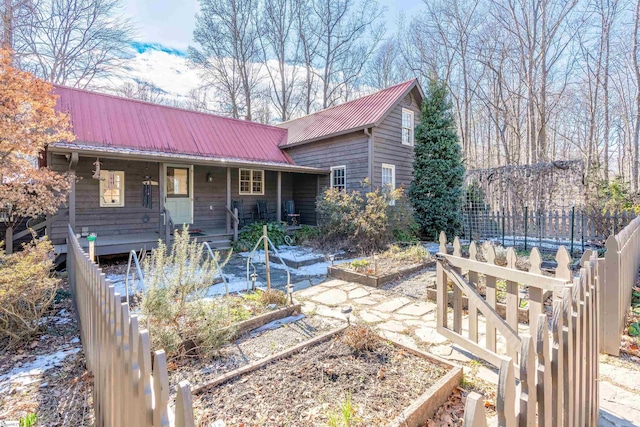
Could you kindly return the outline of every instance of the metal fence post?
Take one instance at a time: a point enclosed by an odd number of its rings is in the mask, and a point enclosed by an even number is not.
[[[504,248],[505,244],[505,210],[503,206],[502,213],[502,245]]]
[[[527,248],[527,242],[528,222],[528,206],[525,206],[524,209],[524,249],[526,252]]]
[[[575,214],[575,206],[572,207],[571,226],[571,234],[570,232],[571,237],[570,248],[570,252],[573,257],[574,249],[574,234]]]

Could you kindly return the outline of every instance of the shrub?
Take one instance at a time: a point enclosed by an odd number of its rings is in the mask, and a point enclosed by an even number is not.
[[[267,223],[261,222],[256,222],[243,227],[238,236],[238,240],[232,244],[235,251],[249,251],[253,248],[263,234],[263,227],[266,223],[268,236],[275,246],[278,247],[285,243],[286,229],[285,225],[279,222],[271,222]]]
[[[271,289],[260,292],[259,297],[259,302],[265,306],[267,306],[271,304],[275,304],[280,306],[284,306],[287,302],[287,298],[285,293],[279,290],[275,289]]]
[[[343,332],[342,341],[351,348],[354,352],[373,351],[377,349],[380,343],[380,338],[369,326],[357,325],[351,325]]]
[[[388,259],[396,261],[406,261],[416,263],[427,261],[431,258],[430,252],[426,248],[419,244],[417,244],[402,248],[396,245],[391,245],[388,250],[380,254],[378,258],[384,259]]]
[[[606,236],[617,230],[613,230],[613,222],[607,217],[607,213],[610,213],[626,211],[636,215],[640,213],[640,195],[632,193],[629,183],[625,182],[616,176],[612,181],[608,182],[604,180],[596,178],[591,179],[589,183],[590,188],[595,190],[587,193],[588,197],[586,204],[587,210],[594,227],[597,235]]]
[[[203,247],[197,242],[190,239],[187,226],[181,232],[177,232],[171,252],[167,252],[166,247],[160,240],[158,246],[144,262],[145,291],[141,296],[141,308],[154,348],[164,348],[168,355],[173,356],[180,351],[189,352],[195,348],[205,354],[212,352],[228,341],[233,331],[225,329],[229,324],[230,313],[228,307],[209,300],[202,299],[205,289],[212,284],[218,272],[214,262],[208,256],[203,260]]]
[[[59,280],[53,277],[53,247],[50,241],[46,239],[24,244],[22,251],[8,256],[0,249],[0,339],[4,342],[7,338],[10,346],[20,343],[32,337],[43,327],[41,320],[49,309],[54,300]]]
[[[320,232],[318,228],[307,225],[302,225],[299,229],[295,230],[292,236],[296,244],[303,244],[308,242],[312,242],[316,240],[320,237]]]
[[[361,253],[369,253],[383,248],[398,235],[412,235],[416,228],[410,205],[404,196],[403,190],[399,188],[391,191],[380,189],[364,193],[357,191],[346,192],[335,189],[328,189],[318,198],[317,207],[320,219],[318,229],[320,243],[324,246],[333,249],[354,249]],[[395,201],[394,205],[389,203]]]

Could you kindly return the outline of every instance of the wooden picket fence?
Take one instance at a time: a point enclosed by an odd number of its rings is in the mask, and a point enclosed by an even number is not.
[[[601,322],[602,352],[613,355],[619,355],[621,340],[627,312],[631,304],[632,288],[636,283],[640,266],[640,216],[635,218],[632,222],[619,233],[608,238],[606,242],[606,252],[603,260],[604,266],[604,273],[603,298],[601,308]]]
[[[561,248],[556,257],[559,262],[559,270],[555,278],[540,275],[538,254],[533,256],[530,272],[515,270],[515,252],[507,251],[507,267],[495,266],[495,254],[488,250],[486,263],[477,260],[477,249],[473,241],[469,248],[470,258],[462,258],[460,240],[454,239],[454,253],[450,256],[446,251],[446,237],[441,234],[441,249],[437,261],[438,307],[437,331],[472,353],[499,367],[499,375],[496,410],[499,426],[533,425],[548,426],[574,426],[597,425],[599,411],[598,394],[599,330],[598,326],[599,264],[597,255],[592,253],[583,263],[578,277],[572,278],[568,268],[569,259],[566,249]],[[486,426],[486,417],[483,398],[474,392],[467,397],[464,420],[465,426]],[[518,324],[518,285],[529,287],[529,324],[528,333],[523,332],[526,328]],[[495,284],[497,280],[505,280],[507,302],[506,319],[502,318],[495,309]],[[468,299],[468,334],[464,337],[462,325],[462,296]],[[449,281],[453,284],[453,325],[450,326],[448,311],[449,295],[447,288]],[[484,347],[478,338],[482,323],[477,321],[479,312],[485,317]],[[543,302],[547,293],[552,295],[552,313],[545,313]],[[485,276],[486,297],[477,292],[479,275]],[[504,352],[497,347],[496,332],[503,338]]]
[[[153,365],[148,330],[140,328],[137,316],[130,313],[128,304],[122,302],[120,294],[116,292],[101,270],[83,250],[70,226],[68,234],[67,272],[79,318],[81,339],[88,369],[94,376],[93,397],[95,416],[95,426],[110,426],[134,427],[161,426],[195,427],[190,386],[187,381],[182,381],[178,386],[174,413],[169,406],[169,388],[166,357],[164,350],[153,351]]]

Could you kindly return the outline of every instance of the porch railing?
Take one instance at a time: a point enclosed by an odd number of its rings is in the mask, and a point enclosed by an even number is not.
[[[93,397],[96,426],[162,426],[195,427],[190,386],[187,381],[182,381],[178,386],[174,413],[169,406],[169,387],[166,356],[164,350],[154,350],[152,365],[149,335],[147,330],[140,327],[137,316],[130,314],[128,304],[121,302],[121,298],[99,267],[89,259],[69,225],[67,241],[68,248],[67,263],[68,277],[79,319],[81,339],[88,369],[94,375]]]
[[[227,210],[231,220],[233,231],[233,241],[236,242],[238,238],[238,228],[239,226],[238,209],[234,207],[233,211],[227,206],[225,206]]]

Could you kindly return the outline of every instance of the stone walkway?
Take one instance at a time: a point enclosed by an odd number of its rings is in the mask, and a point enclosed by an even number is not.
[[[474,361],[474,357],[436,332],[436,304],[432,302],[393,290],[375,289],[363,285],[337,280],[328,280],[324,282],[294,293],[294,298],[303,305],[303,312],[316,315],[344,320],[369,324],[383,336],[398,341],[409,347],[419,348],[464,366],[466,380],[492,386],[497,385],[498,375],[496,370]],[[629,362],[623,363],[617,358],[603,357],[601,363],[601,415],[600,426],[640,426],[640,372],[637,365]],[[344,314],[343,309],[351,307],[351,313]],[[479,340],[482,346],[483,337],[481,334]],[[467,323],[463,321],[463,330]],[[528,329],[525,325],[523,332]]]

